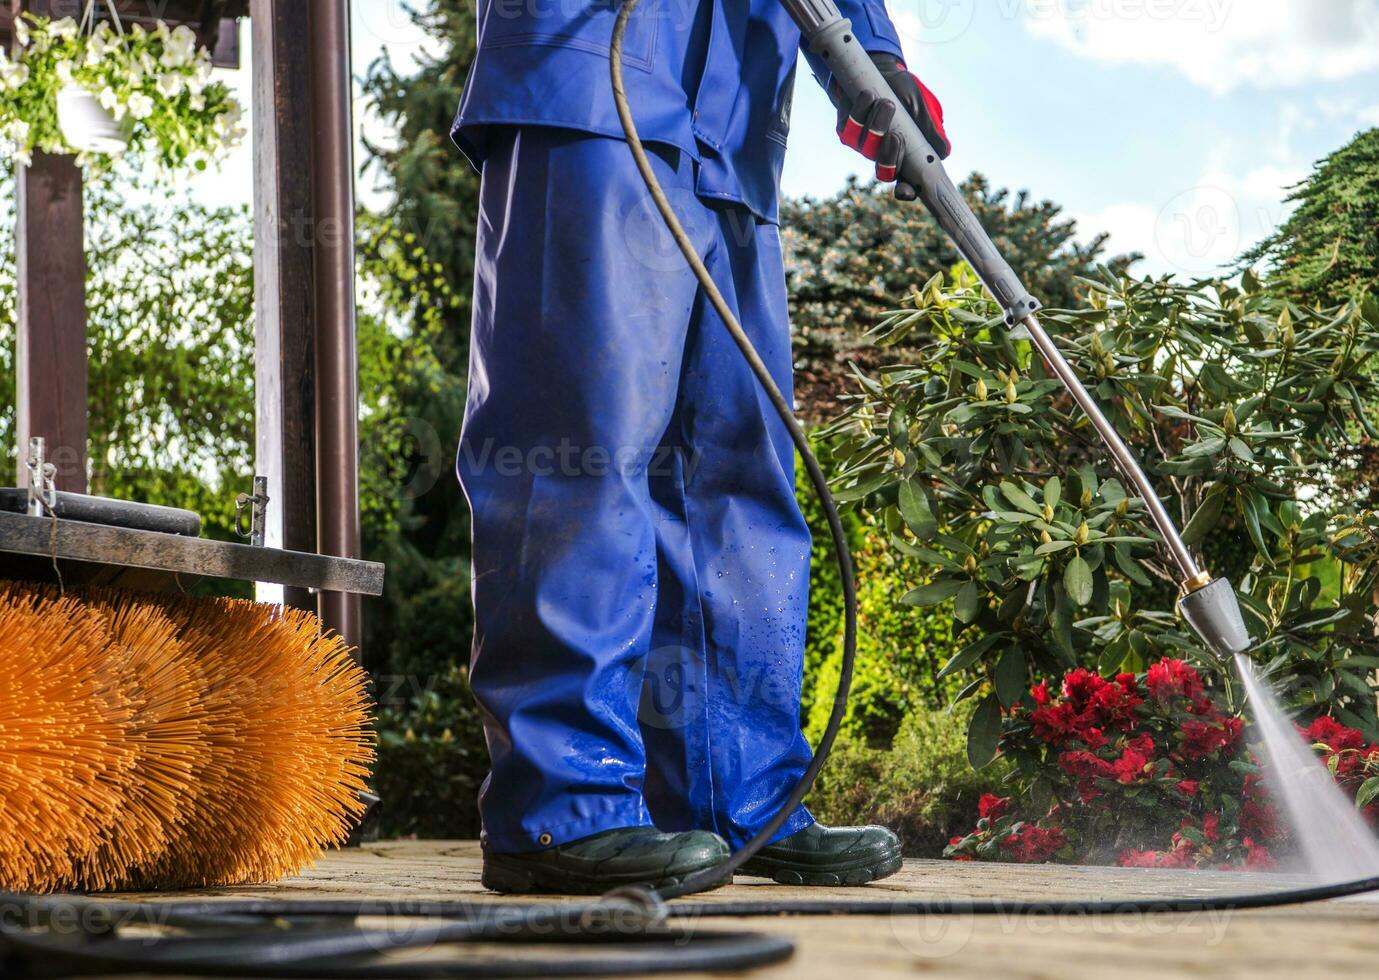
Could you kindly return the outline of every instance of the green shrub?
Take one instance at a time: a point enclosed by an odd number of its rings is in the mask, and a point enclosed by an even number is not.
[[[809,603],[807,619],[801,707],[802,724],[806,724],[812,713],[816,692],[831,702],[832,688],[820,687],[820,672],[835,654],[843,626],[843,603],[839,573],[832,540],[823,509],[802,465],[797,463],[796,470],[797,497],[812,536]],[[841,515],[851,551],[856,552],[862,539],[862,522],[856,513],[844,511]],[[826,446],[816,444],[814,448],[826,473],[831,467]]]
[[[898,599],[921,580],[923,568],[913,559],[895,553],[881,536],[869,530],[860,534],[853,552],[858,588],[858,639],[853,681],[843,735],[876,748],[888,748],[907,715],[941,707],[959,690],[954,681],[938,677],[942,667],[962,644],[953,640],[953,617],[944,610],[915,608],[901,604]],[[842,644],[840,612],[832,634],[818,640],[828,648],[811,674],[805,730],[811,741],[817,744],[827,723],[839,677]],[[815,575],[836,564],[831,552],[815,558]]]
[[[1059,677],[1075,667],[1134,672],[1165,656],[1194,658],[1225,684],[1221,666],[1179,620],[1164,584],[1178,581],[1141,501],[1127,493],[1089,423],[1026,340],[1010,331],[971,275],[960,270],[953,290],[934,281],[876,329],[878,342],[894,344],[913,332],[934,337],[911,365],[892,366],[867,379],[846,416],[827,433],[839,470],[839,497],[854,502],[928,578],[898,601],[953,610],[966,645],[941,672],[968,681],[958,697],[978,699],[969,731],[969,756],[978,767],[995,755],[1002,711],[1029,701],[1030,676]],[[1107,273],[1093,287],[1091,309],[1046,312],[1044,322],[1144,466],[1192,546],[1219,536],[1249,541],[1248,570],[1236,584],[1263,671],[1287,687],[1293,705],[1334,716],[1372,738],[1379,734],[1371,673],[1379,647],[1372,597],[1379,571],[1352,496],[1333,493],[1347,450],[1373,428],[1363,408],[1379,397],[1373,371],[1379,349],[1379,304],[1371,300],[1325,312],[1300,308],[1264,291],[1249,274],[1241,284],[1132,280]]]
[[[908,856],[938,857],[952,838],[969,832],[980,796],[1000,789],[1001,766],[974,771],[966,761],[964,732],[971,703],[963,703],[952,712],[912,707],[901,721],[889,750],[873,748],[859,741],[841,740],[807,802],[818,819],[829,824],[883,824],[899,834]]]
[[[374,774],[374,788],[381,801],[374,817],[378,834],[383,837],[414,836],[426,838],[476,839],[480,829],[476,796],[490,766],[481,724],[468,684],[467,671],[454,667],[438,684],[406,697],[410,677],[379,678],[378,756]]]

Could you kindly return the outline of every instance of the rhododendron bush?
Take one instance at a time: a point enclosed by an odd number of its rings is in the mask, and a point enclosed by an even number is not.
[[[1179,659],[1163,659],[1139,674],[1123,672],[1107,678],[1082,668],[1069,672],[1056,687],[1043,680],[1030,691],[1029,704],[1014,708],[1005,718],[999,748],[1013,769],[1009,796],[986,795],[980,800],[974,832],[952,840],[945,854],[956,859],[1037,862],[1053,860],[1141,867],[1202,868],[1261,868],[1288,853],[1291,844],[1250,747],[1248,727],[1239,715],[1210,695],[1199,671]],[[1354,796],[1371,823],[1379,822],[1379,745],[1368,743],[1360,732],[1322,715],[1303,730],[1341,785]]]
[[[1227,672],[1177,615],[1178,575],[1140,498],[1124,482],[1090,424],[1018,329],[1011,330],[971,274],[959,266],[950,285],[933,280],[876,327],[878,344],[904,344],[904,360],[864,377],[847,413],[825,433],[837,467],[836,494],[859,510],[919,572],[895,601],[950,612],[958,651],[939,674],[975,702],[966,743],[973,766],[987,765],[1003,741],[1008,755],[1026,757],[1034,789],[1098,820],[1126,820],[1126,838],[1167,852],[1171,834],[1233,862],[1247,860],[1246,836],[1262,847],[1259,829],[1238,826],[1256,801]],[[1373,298],[1325,311],[1306,309],[1265,291],[1251,274],[1239,283],[1133,279],[1108,272],[1091,283],[1089,309],[1044,311],[1043,322],[1136,455],[1207,568],[1236,585],[1259,671],[1305,724],[1325,715],[1377,741],[1375,672],[1379,665],[1374,596],[1379,580],[1379,519],[1365,511],[1356,462],[1379,441],[1368,407],[1379,403],[1379,304]],[[1066,812],[1059,822],[1022,826],[1008,847],[1033,855],[1078,848],[1079,824]],[[1166,659],[1197,665],[1172,682],[1186,688],[1168,699],[1151,694],[1150,666]],[[1226,826],[1206,827],[1204,813],[1223,812]],[[1118,799],[1101,801],[1112,784]]]

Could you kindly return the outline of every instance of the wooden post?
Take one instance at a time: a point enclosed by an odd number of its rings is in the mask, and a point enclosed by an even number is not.
[[[269,507],[265,544],[300,551],[316,551],[315,355],[310,160],[311,146],[306,51],[309,41],[307,3],[251,0],[254,182],[254,252],[256,300],[255,350],[257,419],[256,450],[258,472],[268,478]],[[316,602],[306,590],[285,589],[281,597],[290,606],[315,610]],[[270,589],[262,598],[275,598]]]
[[[85,290],[84,219],[82,176],[74,157],[44,154],[35,152],[31,167],[18,167],[16,249],[18,290],[18,319],[16,345],[17,442],[20,486],[27,486],[27,446],[31,436],[42,436],[47,442],[47,458],[57,465],[56,483],[60,490],[84,493],[87,487],[87,367]],[[19,8],[40,15],[62,16],[62,0],[25,0]]]

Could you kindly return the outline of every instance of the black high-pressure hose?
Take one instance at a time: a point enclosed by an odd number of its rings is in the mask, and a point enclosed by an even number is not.
[[[608,976],[747,969],[785,960],[794,950],[788,940],[754,933],[695,929],[697,920],[730,917],[874,915],[961,916],[1031,916],[1165,914],[1265,908],[1335,899],[1379,890],[1379,878],[1261,893],[1198,897],[1031,901],[918,899],[668,902],[721,883],[772,838],[803,799],[830,754],[846,709],[855,653],[856,601],[853,568],[843,528],[825,476],[792,410],[706,269],[657,180],[632,119],[622,78],[621,51],[628,19],[640,0],[624,0],[614,31],[609,62],[614,99],[630,151],[668,229],[792,437],[827,516],[839,567],[845,606],[844,641],[839,683],[828,724],[810,765],[771,821],[739,851],[721,864],[664,890],[620,889],[597,900],[554,903],[207,900],[135,903],[75,897],[0,893],[0,976],[17,978],[140,973],[277,978],[387,978]],[[396,954],[467,943],[525,946],[526,955],[464,954],[452,959],[399,959]],[[365,916],[393,919],[385,929],[365,928],[350,923]],[[600,947],[599,955],[571,955],[574,948]],[[554,949],[558,956],[531,954]],[[421,920],[409,928],[401,920]]]

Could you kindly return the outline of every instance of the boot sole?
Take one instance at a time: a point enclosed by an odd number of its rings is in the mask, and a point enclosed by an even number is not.
[[[738,873],[747,876],[768,878],[783,885],[818,887],[835,887],[864,885],[893,875],[903,867],[903,858],[898,850],[878,859],[874,858],[846,865],[826,867],[815,867],[799,862],[770,858],[755,858],[739,869]]]
[[[603,875],[591,877],[506,859],[500,855],[485,856],[480,882],[487,890],[507,894],[540,894],[599,895],[616,888],[636,886],[657,889],[678,885],[689,875],[705,869],[693,868],[652,878],[634,875]]]

